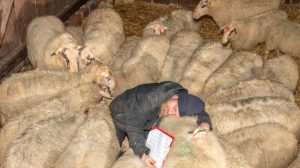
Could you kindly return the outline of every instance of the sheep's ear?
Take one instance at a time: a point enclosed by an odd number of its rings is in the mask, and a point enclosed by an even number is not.
[[[154,24],[153,24],[151,25],[150,25],[144,28],[147,29],[154,29]]]
[[[83,50],[84,48],[84,46],[77,46],[78,51],[79,50]]]
[[[213,1],[217,1],[215,0],[203,0],[206,1],[207,6],[209,6],[213,4]]]
[[[65,48],[61,47],[59,48],[50,55],[50,56],[54,56],[58,54],[63,52],[64,49]]]
[[[65,54],[65,50],[67,49],[63,48],[59,48],[59,49],[52,53],[51,56],[55,56],[56,64],[60,66],[61,67],[67,67],[65,68],[69,69],[69,65],[70,61],[69,60]]]
[[[169,29],[166,25],[165,27],[162,23],[162,28],[163,26],[164,30],[168,30]]]

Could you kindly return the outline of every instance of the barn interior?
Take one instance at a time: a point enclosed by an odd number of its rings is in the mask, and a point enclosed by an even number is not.
[[[46,15],[53,15],[58,17],[63,22],[66,27],[76,26],[77,27],[83,27],[89,14],[95,9],[112,8],[119,14],[122,20],[125,37],[135,36],[139,37],[143,36],[143,31],[147,24],[162,16],[168,15],[175,10],[193,10],[200,1],[197,0],[117,0],[104,2],[100,0],[29,0],[27,1],[17,0],[0,1],[0,77],[1,81],[0,86],[4,80],[9,79],[12,74],[28,72],[34,69],[27,56],[26,41],[26,29],[30,22],[36,17]],[[212,164],[206,163],[206,159],[200,160],[204,162],[201,166],[214,167],[245,167],[272,167],[282,167],[295,168],[299,167],[300,161],[300,138],[289,134],[284,134],[287,138],[283,140],[272,131],[285,132],[285,129],[265,128],[263,123],[259,131],[267,137],[274,135],[271,143],[256,143],[263,141],[263,137],[257,137],[256,142],[245,142],[249,148],[255,148],[266,149],[269,144],[274,151],[269,150],[262,154],[253,149],[254,155],[267,157],[264,159],[251,157],[251,161],[247,160],[243,162],[243,157],[239,154],[243,153],[246,157],[251,156],[244,153],[252,152],[248,149],[242,148],[242,140],[235,143],[241,148],[236,148],[242,152],[225,159],[227,163],[222,165],[220,160],[213,160],[221,164]],[[54,157],[55,161],[47,161],[47,164],[55,162],[55,165],[45,165],[41,162],[30,162],[29,167],[76,167],[71,164],[81,167],[98,167],[92,164],[98,161],[101,167],[113,167],[117,168],[129,163],[128,167],[144,167],[145,165],[129,165],[138,160],[131,151],[125,153],[130,159],[124,161],[119,158],[120,162],[114,165],[117,156],[115,156],[106,150],[107,156],[99,155],[104,159],[90,161],[82,159],[80,163],[70,159],[65,162],[62,158],[71,153],[76,153],[70,148],[61,147],[65,150],[58,154]],[[223,36],[223,32],[211,16],[205,16],[195,21],[200,22],[199,33],[204,40],[210,40],[221,41]],[[280,5],[280,9],[286,12],[289,20],[300,25],[300,0],[283,0]],[[0,145],[0,168],[11,167],[19,167],[16,165],[6,163],[10,161],[4,147]],[[208,138],[212,143],[219,153],[225,152],[226,156],[230,149],[232,154],[235,149],[224,143],[222,150],[216,143],[214,137],[208,134]],[[247,51],[260,55],[263,61],[266,54],[266,47],[265,43],[260,43],[255,48]],[[300,89],[298,80],[297,87],[292,92],[294,103],[298,106],[294,108],[300,108]],[[278,57],[283,54],[276,50],[269,52],[266,62]],[[6,125],[0,125],[0,134],[7,135]],[[192,150],[188,143],[181,146],[182,151]],[[109,120],[103,116],[93,114],[92,118],[100,117],[104,121],[111,124]],[[21,149],[14,149],[13,153],[10,150],[9,154],[26,153]],[[300,58],[292,57],[300,71]],[[124,152],[128,150],[128,142],[124,143],[120,151]],[[174,164],[166,164],[166,167],[174,167],[181,164],[174,161]],[[282,143],[288,147],[276,147],[278,141],[282,141]],[[229,140],[226,142],[231,142],[228,138],[222,134],[215,137]],[[236,133],[229,136],[236,138],[245,134]],[[289,141],[297,139],[296,147]],[[179,158],[183,160],[185,159],[195,163],[196,161],[189,158]],[[274,152],[282,152],[282,155],[270,154]],[[111,150],[116,150],[117,147],[110,146]],[[288,122],[294,122],[293,118],[289,118]],[[104,102],[107,103],[112,99],[105,99]],[[188,152],[181,155],[190,156]],[[106,106],[103,111],[109,111]],[[0,142],[5,140],[0,136]],[[203,142],[202,145],[212,145]],[[208,150],[203,147],[198,150]],[[297,43],[300,49],[300,40]],[[300,127],[298,131],[298,137],[300,134]],[[6,142],[6,148],[10,142]],[[211,156],[203,154],[203,157]],[[289,151],[290,147],[295,149]],[[96,138],[102,135],[95,135]],[[232,52],[237,52],[234,48]],[[76,124],[80,125],[79,120]],[[94,143],[95,146],[100,143]],[[90,164],[84,163],[85,162],[90,162]],[[172,128],[168,131],[172,132]],[[251,131],[247,132],[251,135]],[[173,154],[169,157],[173,158]],[[278,163],[274,162],[276,159]],[[191,164],[190,166],[196,166]]]

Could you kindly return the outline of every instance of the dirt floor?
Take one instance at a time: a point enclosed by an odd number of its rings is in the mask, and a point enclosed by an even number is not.
[[[121,16],[123,21],[124,29],[126,36],[141,36],[143,28],[150,22],[159,17],[166,15],[172,11],[172,10],[181,9],[184,7],[178,7],[175,5],[168,5],[160,4],[152,3],[154,4],[146,3],[132,3],[130,4],[115,4],[114,8]],[[213,19],[209,17],[205,17],[198,20],[201,21],[200,33],[202,37],[208,39],[221,40],[222,34]],[[300,23],[300,4],[285,4],[280,8],[288,13],[288,18],[293,21]],[[260,55],[264,56],[264,51],[265,47],[264,44],[260,44],[254,49],[252,51]],[[300,89],[299,84],[295,92],[294,92],[296,103],[300,108]],[[268,59],[276,57],[276,52],[272,52],[268,55]],[[300,71],[300,59],[295,59],[299,66],[298,66]]]

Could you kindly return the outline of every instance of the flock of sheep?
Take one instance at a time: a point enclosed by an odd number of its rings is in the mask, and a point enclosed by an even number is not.
[[[279,168],[283,167],[296,168],[300,165],[300,161],[298,141],[300,137],[300,111],[295,102],[293,93],[298,83],[298,67],[292,57],[300,56],[299,51],[300,26],[286,19],[286,13],[279,10],[280,0],[241,0],[231,4],[231,0],[201,0],[193,12],[186,10],[176,10],[149,23],[144,29],[142,37],[125,37],[121,17],[112,8],[101,8],[93,10],[87,18],[82,29],[77,27],[67,27],[57,18],[53,16],[38,17],[31,21],[27,30],[27,43],[28,57],[35,70],[13,74],[0,84],[0,162],[0,168],[9,168],[32,167],[36,168],[53,167],[96,167],[133,168],[146,167],[129,148],[123,156],[116,160],[120,149],[115,134],[115,130],[108,107],[110,100],[125,90],[139,84],[169,80],[179,82],[193,94],[200,96],[206,102],[206,111],[210,114],[213,125],[213,132],[209,132],[207,136],[193,141],[188,133],[196,126],[195,118],[191,117],[174,118],[169,116],[162,120],[160,127],[175,136],[175,141],[164,167],[250,168],[255,167]],[[204,15],[210,15],[224,31],[223,43],[202,38],[199,33],[200,22],[193,20]],[[245,50],[265,41],[268,50],[278,49],[284,54],[272,59],[263,60],[261,56]],[[233,48],[241,51],[235,51],[221,44],[229,41]]]

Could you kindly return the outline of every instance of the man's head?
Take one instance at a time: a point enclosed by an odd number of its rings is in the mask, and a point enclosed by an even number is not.
[[[164,116],[173,115],[178,117],[188,115],[194,115],[201,112],[204,108],[204,104],[199,97],[189,94],[184,93],[184,94],[175,95],[173,96],[162,104],[161,109],[160,116]]]

